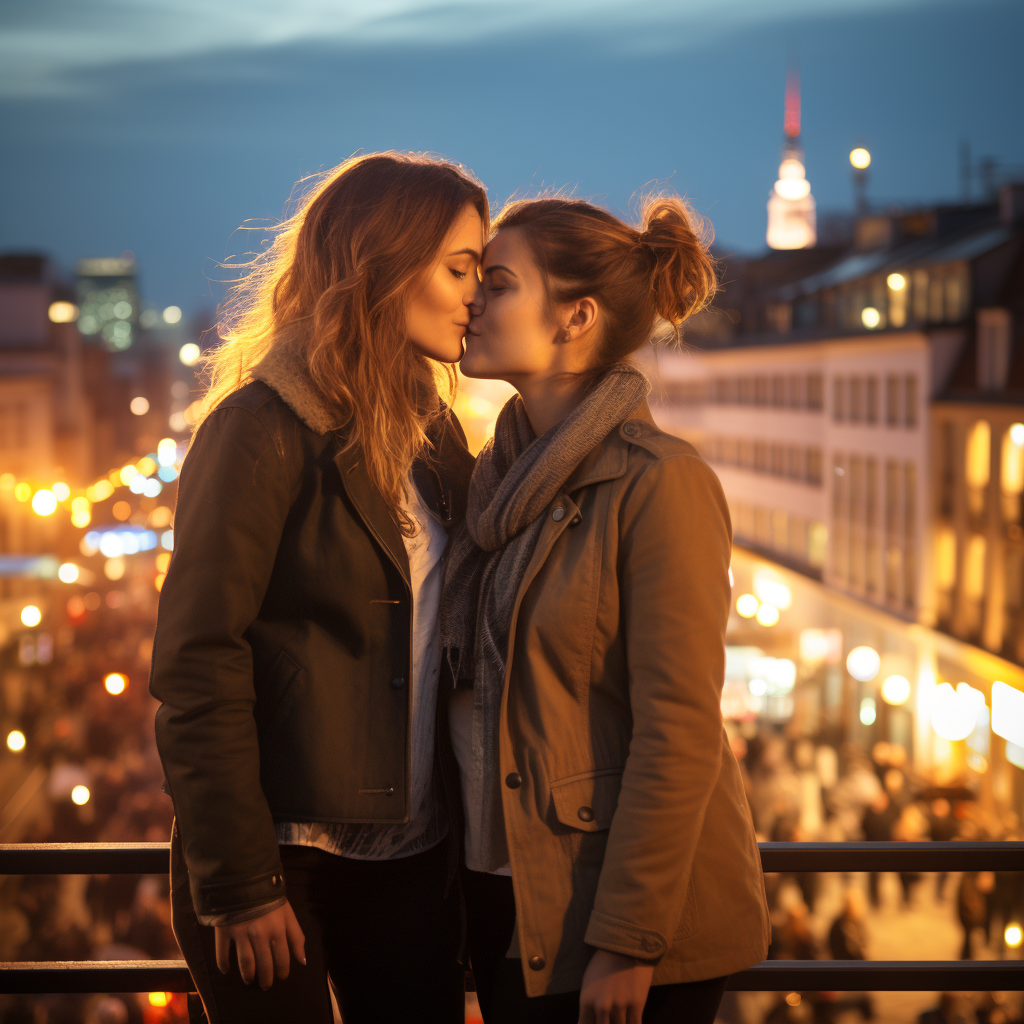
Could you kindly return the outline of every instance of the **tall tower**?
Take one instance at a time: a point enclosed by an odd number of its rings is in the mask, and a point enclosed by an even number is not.
[[[778,179],[770,195],[767,206],[768,220],[766,237],[769,247],[776,249],[795,249],[813,247],[816,243],[816,208],[805,173],[803,150],[799,143],[800,127],[800,99],[799,76],[794,66],[788,73],[785,94],[784,141]]]

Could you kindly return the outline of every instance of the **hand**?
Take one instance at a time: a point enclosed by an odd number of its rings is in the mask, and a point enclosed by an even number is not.
[[[579,1024],[640,1024],[654,971],[653,966],[616,953],[598,949],[586,968],[581,987]]]
[[[248,985],[257,977],[261,988],[266,991],[271,985],[275,976],[282,980],[288,978],[290,967],[289,949],[296,960],[305,966],[304,934],[290,905],[287,901],[284,905],[257,917],[235,924],[215,926],[215,945],[217,966],[224,975],[230,970],[230,945],[234,942],[242,980]]]

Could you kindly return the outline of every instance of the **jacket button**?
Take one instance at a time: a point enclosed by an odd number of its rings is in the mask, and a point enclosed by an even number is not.
[[[277,887],[281,886],[282,879],[280,875],[275,874],[271,878],[271,882],[272,886]]]
[[[565,512],[564,508],[560,507],[556,507],[552,512],[552,519],[556,522],[560,522],[564,518]]]
[[[581,806],[578,811],[578,817],[585,822],[591,822],[594,818],[594,812],[592,808],[588,806]]]
[[[393,678],[390,684],[392,689],[397,690],[401,690],[405,685],[405,678]]]
[[[628,421],[622,426],[622,431],[626,436],[634,437],[638,435],[640,431],[639,425],[632,421]]]
[[[520,787],[522,783],[521,776],[517,772],[512,772],[506,776],[505,782],[507,787],[511,789],[516,789]]]
[[[530,968],[535,971],[539,971],[544,969],[546,962],[544,957],[536,955],[529,959],[528,963]]]

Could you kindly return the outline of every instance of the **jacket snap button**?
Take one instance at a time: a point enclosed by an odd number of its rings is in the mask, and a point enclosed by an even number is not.
[[[512,772],[506,776],[505,782],[507,787],[511,789],[516,789],[520,787],[522,783],[521,776],[517,772]]]
[[[631,421],[624,424],[622,429],[623,433],[630,437],[634,437],[638,435],[639,431],[638,425]]]
[[[392,689],[397,690],[401,690],[405,685],[405,678],[393,678],[390,684]]]
[[[276,887],[280,886],[281,882],[281,875],[274,875],[271,879],[272,886]]]
[[[581,806],[578,811],[578,817],[585,822],[591,822],[594,818],[594,812],[592,808],[588,806]]]
[[[564,518],[565,512],[564,508],[560,507],[556,507],[552,512],[552,519],[556,522],[560,522]]]
[[[541,971],[545,966],[546,962],[544,957],[540,956],[532,956],[528,962],[530,968],[535,971]]]

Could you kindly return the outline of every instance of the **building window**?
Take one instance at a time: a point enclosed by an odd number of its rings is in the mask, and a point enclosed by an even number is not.
[[[822,568],[825,563],[828,544],[828,527],[822,522],[811,522],[808,528],[808,552],[807,559],[809,564],[816,568]]]
[[[957,569],[957,535],[952,527],[946,526],[939,529],[936,534],[935,545],[935,574],[937,593],[937,614],[940,623],[948,629],[951,622],[953,589],[956,583]]]
[[[806,458],[807,462],[806,471],[806,478],[809,483],[820,487],[822,483],[823,463],[823,456],[821,448],[812,448],[807,449]]]
[[[888,602],[898,602],[902,559],[900,537],[900,477],[899,464],[894,461],[887,461],[885,472],[885,597]]]
[[[786,476],[786,450],[784,446],[780,444],[772,443],[770,446],[770,471],[773,475],[782,476]]]
[[[976,349],[976,378],[978,387],[988,392],[1005,388],[1009,367],[1011,329],[1011,319],[1009,310],[1000,308],[979,309],[977,314]]]
[[[770,547],[772,542],[771,518],[768,510],[759,506],[754,510],[754,538],[757,543],[765,547]]]
[[[789,401],[788,403],[791,408],[800,408],[804,403],[803,399],[802,386],[803,378],[799,375],[792,375],[789,379]]]
[[[865,406],[865,419],[868,424],[876,424],[878,419],[878,378],[874,376],[869,376],[866,381]]]
[[[807,524],[803,517],[795,515],[789,515],[789,541],[788,545],[790,554],[802,561],[807,561]]]
[[[985,511],[985,498],[990,476],[991,454],[991,428],[987,420],[977,420],[968,432],[965,453],[964,471],[967,488],[968,509],[972,516],[982,516]]]
[[[769,404],[769,380],[767,376],[756,376],[754,380],[755,395],[754,400],[755,404],[759,406],[765,406]]]
[[[849,579],[852,586],[860,588],[864,582],[864,518],[863,514],[864,492],[864,461],[861,456],[855,455],[849,459],[849,508],[848,512],[849,530]]]
[[[750,469],[754,469],[755,465],[754,446],[753,442],[747,439],[742,439],[739,444],[740,448],[740,465],[745,468]]]
[[[948,517],[953,516],[956,487],[956,464],[955,445],[956,439],[954,423],[948,421],[942,423],[940,427],[940,495],[939,510],[941,515]]]
[[[784,377],[780,376],[775,376],[772,378],[771,389],[772,405],[776,407],[784,407],[786,404],[786,382]]]
[[[787,450],[787,476],[793,479],[799,480],[804,478],[804,453],[802,448],[798,446],[790,446]]]
[[[929,279],[927,271],[919,268],[913,272],[913,315],[915,320],[924,323],[928,317],[928,301]]]
[[[738,391],[739,404],[753,404],[754,400],[754,385],[752,377],[745,376],[738,378]]]
[[[985,566],[987,545],[985,536],[981,534],[971,534],[965,545],[963,575],[964,619],[963,625],[966,635],[973,637],[980,633],[981,623],[982,600],[984,596],[986,579]]]
[[[833,382],[833,417],[836,422],[841,422],[845,419],[846,413],[846,383],[845,378],[836,376]]]
[[[849,421],[852,423],[858,423],[862,421],[863,417],[863,380],[859,377],[851,377],[849,381]]]
[[[916,542],[917,534],[916,511],[916,498],[917,482],[916,465],[912,462],[907,462],[904,467],[904,521],[903,562],[904,571],[903,590],[904,605],[906,609],[913,609],[916,605]]]
[[[934,272],[930,277],[928,288],[928,322],[940,322],[944,320],[945,307],[944,298],[944,289],[942,277]]]
[[[864,518],[866,534],[866,572],[865,577],[866,589],[870,594],[878,591],[878,562],[877,515],[878,471],[877,459],[868,456],[865,465],[865,514]]]
[[[966,317],[969,309],[969,274],[967,265],[963,263],[958,263],[948,267],[945,279],[945,316],[948,321],[957,322]]]
[[[768,468],[768,447],[766,442],[762,441],[755,441],[753,446],[754,450],[754,470],[760,472],[767,472]]]
[[[822,410],[824,405],[824,391],[823,376],[820,374],[809,374],[806,379],[806,404],[808,409],[818,411]]]
[[[1024,489],[1024,437],[1015,438],[1015,430],[1011,428],[1004,432],[1001,448],[1001,491],[1004,520],[1009,523],[1018,523],[1021,517],[1021,493]],[[1024,429],[1019,433],[1024,434]]]
[[[846,491],[846,472],[843,455],[833,454],[832,491],[832,503],[833,569],[836,576],[841,579],[847,578],[848,562],[846,518],[847,510]]]
[[[918,420],[917,410],[918,398],[917,376],[913,374],[907,374],[904,379],[904,425],[908,428],[916,428]]]
[[[886,379],[886,422],[888,426],[898,426],[900,421],[900,381],[897,375],[889,375]]]

